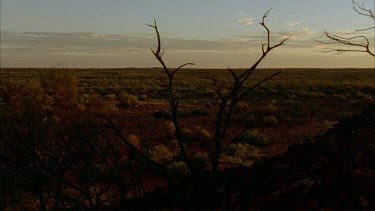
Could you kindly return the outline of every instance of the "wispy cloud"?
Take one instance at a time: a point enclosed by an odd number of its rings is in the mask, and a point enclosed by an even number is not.
[[[236,20],[236,22],[241,24],[248,25],[252,25],[254,23],[254,19],[252,18],[242,18],[244,19],[240,19]]]
[[[297,26],[301,24],[300,22],[288,22],[285,24],[292,27]]]
[[[313,34],[314,34],[313,30],[310,28],[305,26],[302,28],[304,33],[308,35]]]
[[[64,33],[32,32],[17,32],[1,31],[1,48],[4,53],[29,52],[33,51],[38,52],[46,52],[61,55],[92,55],[96,54],[115,55],[122,55],[132,53],[136,53],[148,51],[150,47],[155,47],[156,43],[156,38],[152,36],[136,36],[100,34],[84,32]],[[170,51],[191,51],[214,52],[243,51],[251,47],[247,40],[230,39],[210,40],[189,39],[167,38],[163,38],[163,45]]]

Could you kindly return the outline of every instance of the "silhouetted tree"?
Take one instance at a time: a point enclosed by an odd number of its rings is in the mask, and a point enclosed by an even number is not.
[[[179,101],[180,100],[174,88],[175,84],[174,83],[174,77],[177,72],[182,68],[188,65],[194,65],[194,63],[186,63],[174,69],[169,68],[163,60],[164,50],[161,45],[161,41],[160,34],[157,27],[156,20],[154,20],[154,25],[148,24],[148,26],[154,28],[157,38],[157,49],[151,49],[152,53],[162,66],[165,74],[167,78],[167,82],[161,79],[167,94],[161,93],[162,95],[169,104],[171,109],[172,116],[171,118],[173,122],[175,129],[175,138],[178,142],[178,145],[182,155],[184,161],[189,169],[193,173],[194,171],[193,166],[186,151],[182,138],[181,133],[181,129],[178,117]],[[154,87],[155,91],[157,89]]]
[[[220,90],[216,91],[220,98],[220,102],[215,125],[214,146],[210,154],[210,159],[214,172],[218,172],[220,155],[225,152],[231,143],[233,143],[236,139],[226,141],[228,128],[230,128],[233,112],[240,100],[258,86],[274,77],[280,73],[280,71],[273,74],[263,79],[252,86],[247,88],[245,88],[244,84],[254,72],[265,57],[274,49],[284,44],[290,37],[284,39],[275,45],[271,45],[271,33],[268,27],[266,26],[265,21],[270,11],[269,9],[264,15],[260,24],[267,31],[267,39],[265,43],[262,43],[262,54],[258,60],[253,65],[243,72],[239,73],[229,68],[228,71],[232,77],[232,82],[229,88],[222,93]],[[172,111],[172,120],[176,129],[175,136],[178,141],[179,147],[185,162],[193,174],[194,168],[184,146],[184,142],[181,136],[181,129],[179,123],[177,112],[178,111],[179,99],[175,94],[173,80],[176,73],[183,67],[187,65],[191,65],[194,63],[186,63],[173,70],[170,70],[165,63],[163,59],[163,55],[164,51],[161,47],[161,41],[159,32],[155,20],[154,24],[149,26],[155,29],[158,44],[156,50],[152,49],[151,50],[155,57],[161,64],[168,79],[168,81],[163,83],[169,94],[163,96],[168,102]]]
[[[329,40],[315,40],[318,42],[324,44],[337,46],[338,47],[329,48],[324,52],[337,52],[337,54],[348,52],[361,52],[366,53],[374,57],[375,55],[374,49],[370,50],[370,43],[368,38],[364,35],[358,34],[358,33],[371,30],[375,31],[375,14],[372,10],[365,7],[363,3],[361,4],[354,0],[352,0],[353,8],[356,13],[362,16],[368,17],[373,21],[374,25],[370,27],[355,30],[354,32],[343,35],[339,35],[325,31],[322,35]],[[343,48],[347,46],[349,48]]]

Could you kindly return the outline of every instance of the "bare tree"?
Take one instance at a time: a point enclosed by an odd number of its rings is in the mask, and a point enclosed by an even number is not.
[[[348,52],[358,52],[367,53],[372,56],[375,57],[374,49],[370,50],[370,43],[368,38],[364,35],[361,35],[357,33],[371,30],[375,30],[375,14],[372,10],[365,7],[363,3],[361,4],[354,0],[352,0],[353,10],[358,14],[362,16],[368,17],[374,21],[374,25],[370,27],[355,30],[354,32],[343,35],[339,35],[331,33],[325,31],[322,36],[329,40],[315,40],[318,42],[324,44],[336,46],[332,48],[328,48],[323,52],[337,52],[337,54]],[[348,46],[350,48],[344,48]]]
[[[152,53],[162,66],[165,74],[167,77],[167,82],[161,79],[161,81],[167,90],[167,94],[162,93],[162,95],[168,102],[170,106],[172,114],[172,120],[175,127],[175,137],[178,142],[178,145],[184,161],[192,174],[194,170],[191,162],[189,158],[182,140],[180,123],[178,118],[179,98],[174,89],[174,77],[176,73],[184,67],[188,65],[194,65],[194,63],[186,63],[174,69],[169,69],[163,59],[164,49],[162,49],[161,42],[160,34],[157,25],[156,20],[154,20],[154,24],[146,24],[150,27],[154,28],[157,38],[157,49],[151,49]],[[157,89],[154,87],[155,91]]]
[[[265,21],[270,11],[269,9],[264,15],[260,24],[267,31],[267,39],[265,43],[262,43],[262,54],[258,60],[249,68],[240,74],[228,67],[228,70],[233,80],[229,89],[225,93],[225,94],[219,91],[217,93],[221,100],[217,114],[216,125],[215,123],[214,145],[210,155],[210,162],[212,163],[213,171],[217,172],[219,168],[219,161],[220,155],[226,151],[230,144],[234,142],[237,138],[225,142],[228,129],[230,128],[233,112],[240,100],[250,92],[263,83],[269,80],[280,73],[280,71],[273,74],[263,79],[250,87],[244,87],[245,82],[246,82],[262,61],[272,50],[284,44],[290,37],[290,36],[284,39],[276,45],[271,45],[271,39],[270,41],[271,34],[269,28],[266,26]],[[187,63],[180,66],[173,70],[170,70],[162,59],[164,51],[161,50],[161,45],[160,36],[155,20],[154,24],[149,26],[155,29],[158,44],[156,50],[152,49],[151,50],[154,55],[163,67],[168,79],[168,82],[163,82],[168,90],[168,95],[164,96],[169,103],[172,110],[172,119],[176,129],[176,135],[182,155],[189,169],[193,171],[193,167],[184,147],[180,131],[180,128],[177,114],[179,102],[179,100],[174,91],[173,77],[181,68],[187,65],[193,65],[193,63]]]
[[[281,70],[261,80],[252,86],[250,87],[244,87],[245,83],[257,68],[258,66],[269,53],[274,49],[284,44],[291,36],[287,37],[280,42],[274,45],[271,45],[271,33],[269,29],[265,23],[265,19],[269,16],[268,15],[270,11],[269,9],[263,16],[262,20],[259,24],[267,31],[267,39],[265,43],[262,43],[262,54],[254,64],[249,68],[240,74],[228,67],[228,71],[232,77],[232,83],[230,87],[226,92],[226,94],[224,94],[219,91],[217,93],[220,98],[220,103],[216,121],[214,139],[214,147],[211,152],[210,160],[212,164],[213,170],[215,172],[217,172],[219,168],[219,161],[221,154],[225,152],[229,146],[239,138],[245,131],[244,131],[237,136],[231,140],[225,142],[226,138],[227,132],[230,127],[233,112],[241,99],[257,87],[263,83],[267,81],[281,73]]]

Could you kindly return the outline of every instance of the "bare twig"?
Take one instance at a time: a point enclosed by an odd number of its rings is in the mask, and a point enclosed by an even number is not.
[[[219,160],[220,156],[230,145],[234,140],[230,141],[225,147],[222,147],[224,141],[231,123],[232,117],[233,112],[241,98],[246,94],[247,94],[258,86],[265,82],[269,80],[280,73],[280,71],[262,80],[253,86],[245,90],[243,86],[245,83],[265,57],[274,49],[283,45],[291,36],[287,37],[280,42],[274,45],[271,45],[271,34],[270,30],[266,24],[265,21],[269,14],[270,10],[268,10],[263,16],[260,25],[266,30],[267,34],[266,42],[261,44],[262,55],[258,59],[251,67],[247,69],[241,74],[237,75],[235,71],[230,68],[227,69],[233,79],[233,83],[227,94],[220,94],[221,101],[217,116],[215,129],[214,142],[214,148],[211,153],[211,161],[214,171],[218,171]]]
[[[365,8],[364,3],[360,4],[354,0],[352,0],[353,8],[359,15],[361,15],[369,17],[375,20],[375,13],[370,9]]]
[[[345,37],[329,33],[326,30],[323,35],[330,40],[328,41],[324,41],[315,39],[315,41],[321,43],[321,44],[332,45],[339,45],[350,46],[359,48],[361,49],[353,49],[335,48],[331,48],[323,52],[337,52],[341,54],[341,53],[350,52],[363,52],[375,57],[375,53],[370,50],[370,46],[368,38],[362,35],[355,36],[349,37]],[[357,40],[362,40],[361,42]]]
[[[175,137],[178,143],[180,151],[182,155],[184,161],[191,172],[193,173],[194,169],[189,158],[182,140],[181,131],[179,120],[177,115],[178,113],[179,99],[178,95],[176,95],[174,87],[174,75],[182,68],[188,65],[194,65],[194,63],[186,63],[178,67],[172,71],[167,66],[162,57],[163,57],[164,49],[161,53],[161,40],[159,31],[157,25],[156,20],[154,20],[154,25],[146,24],[150,27],[154,29],[156,34],[157,40],[157,48],[151,50],[155,57],[159,62],[163,66],[164,72],[168,79],[168,81],[164,83],[168,93],[167,95],[163,95],[168,102],[170,106],[172,115],[172,120],[176,130],[175,133]]]
[[[347,49],[339,47],[335,48],[327,48],[322,52],[335,52],[338,54],[349,52],[357,52],[366,53],[374,57],[375,55],[374,49],[370,51],[370,45],[369,41],[367,37],[363,35],[352,36],[348,37],[341,36],[325,31],[323,34],[324,37],[328,39],[328,41],[326,41],[315,39],[319,43],[327,45],[334,45],[343,46],[354,47],[354,49]],[[374,12],[370,9],[365,8],[364,4],[360,4],[354,0],[352,0],[353,8],[359,15],[365,16],[370,18],[374,20],[374,26],[369,27],[361,29],[358,29],[353,32],[347,34],[347,35],[370,30],[375,28],[375,16]]]

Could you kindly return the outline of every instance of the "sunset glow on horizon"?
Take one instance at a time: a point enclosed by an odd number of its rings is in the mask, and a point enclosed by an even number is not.
[[[21,0],[1,0],[1,67],[52,67],[58,65],[70,68],[87,68],[153,67],[159,66],[149,49],[156,47],[156,38],[153,30],[145,24],[157,19],[165,54],[165,59],[169,66],[175,66],[187,62],[194,62],[197,68],[240,68],[250,66],[261,54],[261,44],[266,41],[266,32],[259,24],[263,15],[268,9],[273,8],[265,22],[271,31],[271,42],[276,43],[288,36],[293,36],[284,46],[273,51],[259,67],[272,68],[370,68],[375,67],[374,58],[364,53],[346,53],[339,55],[323,52],[328,46],[316,42],[325,30],[340,35],[344,35],[359,29],[370,27],[374,25],[371,19],[359,15],[352,9],[352,0],[295,0],[282,2],[278,0],[242,0],[230,1],[220,0],[192,1],[144,0],[140,1],[130,0],[122,1],[78,0],[55,1],[37,0],[33,1]],[[362,33],[368,37],[372,49],[374,49],[374,31],[370,30]],[[369,8],[374,8],[374,2],[370,0],[363,0],[364,5]]]

